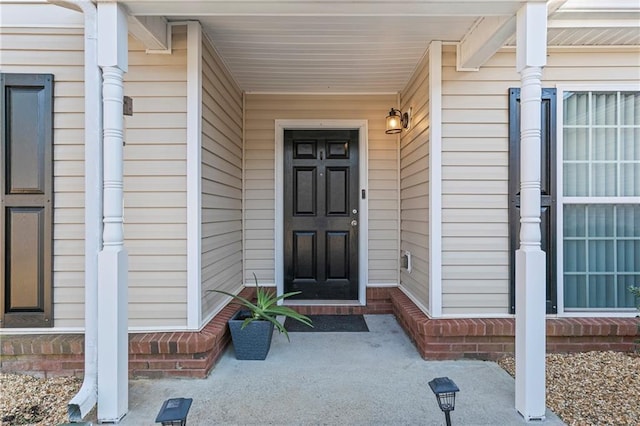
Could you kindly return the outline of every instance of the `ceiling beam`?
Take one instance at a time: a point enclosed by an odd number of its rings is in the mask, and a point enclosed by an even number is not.
[[[311,0],[294,1],[282,0],[185,0],[179,1],[157,0],[122,0],[132,15],[194,16],[501,16],[514,14],[523,1],[517,0],[435,0],[403,2],[396,5],[384,0],[335,1]],[[100,2],[113,0],[96,0]],[[532,1],[547,1],[545,0],[528,0]]]
[[[610,19],[591,19],[587,20],[583,19],[579,20],[577,19],[573,20],[569,19],[553,19],[548,22],[548,28],[561,29],[588,28],[637,28],[639,25],[639,21],[637,17],[631,16],[632,17],[626,16],[616,20]]]
[[[474,26],[470,29],[456,46],[456,65],[457,71],[476,71],[515,35],[516,27],[516,16],[515,15],[504,17],[496,17],[486,16],[479,19]],[[551,0],[548,4],[548,14],[550,15],[556,12],[567,0]]]
[[[516,16],[509,17],[488,17],[480,18],[475,25],[463,38],[456,46],[457,71],[476,71],[503,46],[510,37],[512,37],[516,29]]]
[[[165,18],[157,16],[130,16],[128,18],[128,26],[130,34],[144,45],[148,52],[153,52],[158,51],[163,52],[170,51],[171,47],[171,30]]]

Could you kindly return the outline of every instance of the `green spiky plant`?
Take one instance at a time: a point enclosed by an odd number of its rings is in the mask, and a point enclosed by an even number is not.
[[[241,327],[243,329],[250,323],[254,321],[268,321],[274,324],[277,330],[286,336],[289,342],[290,341],[288,333],[283,324],[277,319],[277,315],[291,318],[311,327],[313,327],[312,320],[308,317],[288,307],[278,305],[279,301],[284,299],[302,293],[298,291],[286,293],[278,296],[272,291],[259,286],[257,278],[254,272],[254,277],[256,288],[256,301],[255,303],[241,296],[219,290],[210,290],[222,294],[232,297],[236,304],[249,311],[250,315],[245,318]]]

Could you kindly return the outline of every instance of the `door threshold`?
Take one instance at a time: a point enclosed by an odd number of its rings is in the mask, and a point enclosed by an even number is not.
[[[364,306],[357,300],[347,300],[313,299],[311,300],[303,299],[284,300],[284,305],[301,306]]]

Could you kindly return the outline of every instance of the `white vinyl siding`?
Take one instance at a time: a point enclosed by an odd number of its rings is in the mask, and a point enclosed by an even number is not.
[[[129,70],[124,76],[124,94],[133,98],[134,114],[125,118],[124,179],[124,225],[125,245],[129,254],[129,327],[140,329],[185,327],[187,315],[186,196],[186,51],[187,41],[185,26],[173,28],[172,55],[149,55],[142,44],[129,37]]]
[[[429,306],[429,181],[430,177],[429,164],[429,66],[428,55],[425,55],[405,89],[401,94],[401,111],[405,112],[412,108],[411,129],[402,133],[400,145],[400,186],[401,232],[401,250],[412,252],[412,269],[410,273],[405,269],[400,269],[401,286],[425,307]]]
[[[443,169],[443,226],[443,314],[453,315],[484,314],[509,314],[509,305],[508,174],[508,87],[520,87],[520,78],[515,68],[515,52],[510,49],[501,50],[477,72],[455,72],[455,48],[446,47],[443,54]],[[639,65],[637,60],[638,50],[586,49],[549,49],[547,66],[543,70],[543,87],[553,87],[564,84],[638,84]]]
[[[30,5],[30,10],[24,10],[23,22],[7,22],[4,17],[0,30],[0,71],[7,73],[50,73],[54,75],[53,166],[54,181],[53,244],[53,301],[54,328],[82,327],[84,322],[84,163],[84,70],[82,14],[72,11],[61,16],[71,18],[72,26],[65,28],[57,28],[62,23],[69,23],[66,18],[59,22],[52,20],[50,26],[29,27],[29,12],[46,9],[47,13],[60,7],[49,5]],[[16,6],[3,5],[2,8]]]
[[[397,146],[396,137],[384,134],[384,119],[390,107],[396,104],[395,95],[290,95],[246,94],[245,197],[245,259],[246,281],[252,283],[254,272],[260,280],[269,283],[274,283],[275,176],[274,172],[275,154],[275,119],[368,119],[369,173],[369,284],[397,283],[398,259],[398,217]]]
[[[201,248],[202,252],[201,273],[203,296],[202,318],[206,319],[216,310],[223,297],[207,290],[217,289],[232,292],[238,289],[242,283],[242,121],[242,93],[229,75],[217,54],[207,39],[203,37],[202,50],[202,130],[201,173],[202,207]]]

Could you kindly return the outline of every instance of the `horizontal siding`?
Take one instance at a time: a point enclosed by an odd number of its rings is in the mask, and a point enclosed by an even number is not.
[[[125,76],[124,93],[133,98],[134,115],[125,118],[125,133],[124,166],[125,244],[129,253],[129,326],[141,329],[148,327],[185,327],[187,318],[186,194],[186,31],[182,26],[173,28],[172,55],[147,55],[143,45],[133,39],[129,38],[129,69]],[[181,89],[171,93],[166,92],[166,85]]]
[[[405,112],[412,108],[411,128],[401,134],[400,149],[400,179],[401,237],[400,250],[412,252],[412,271],[410,272],[403,268],[400,272],[401,286],[425,307],[429,307],[429,177],[429,66],[428,55],[425,55],[401,95],[401,110]]]
[[[82,327],[84,323],[84,142],[83,32],[81,28],[62,29],[46,27],[36,29],[13,27],[3,18],[3,24],[0,28],[0,70],[7,73],[50,73],[54,75],[54,125],[53,138],[54,174],[53,245],[54,249],[53,266],[53,327]],[[50,56],[49,48],[55,49],[55,54]],[[46,6],[47,10],[56,9],[60,7]]]
[[[242,94],[229,75],[217,54],[207,39],[202,40],[202,120],[201,181],[202,202],[201,219],[202,223],[201,246],[202,253],[201,266],[201,274],[203,295],[202,302],[202,315],[205,320],[220,307],[224,296],[210,292],[214,289],[230,292],[237,290],[242,283],[242,124],[243,117],[242,106]]]
[[[509,309],[508,169],[508,88],[520,86],[520,78],[515,68],[515,55],[513,51],[500,51],[477,72],[455,72],[455,49],[448,47],[443,52],[443,185],[443,313],[452,315],[463,314],[507,314]],[[640,73],[637,50],[615,51],[581,49],[571,50],[550,49],[543,73],[543,87],[554,87],[561,84],[637,84]]]
[[[384,134],[384,119],[390,106],[396,103],[395,95],[270,95],[248,94],[246,98],[245,224],[246,234],[246,280],[252,280],[252,272],[266,282],[274,282],[274,205],[275,119],[368,119],[369,174],[369,284],[397,282],[398,266],[398,220],[397,145],[395,137]]]
[[[125,245],[129,252],[129,326],[134,327],[180,327],[186,324],[186,185],[186,32],[177,28],[173,42],[174,54],[149,56],[138,42],[130,39],[130,67],[125,76],[125,94],[134,97],[134,115],[125,119],[124,180],[125,196]],[[54,274],[54,327],[83,327],[84,315],[84,132],[83,29],[55,27],[25,28],[7,26],[0,28],[0,66],[3,72],[24,73],[53,73],[55,81],[54,92]],[[171,93],[165,88],[166,84],[172,87]]]

